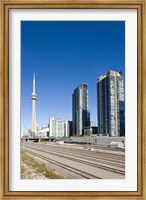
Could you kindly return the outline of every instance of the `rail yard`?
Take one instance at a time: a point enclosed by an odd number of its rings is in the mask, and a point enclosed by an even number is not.
[[[43,162],[49,167],[63,174],[67,177],[71,179],[125,179],[125,154],[122,149],[117,151],[113,149],[97,146],[90,148],[84,145],[76,145],[66,144],[62,145],[50,144],[49,143],[45,144],[26,142],[22,142],[22,148],[28,153],[38,158]]]

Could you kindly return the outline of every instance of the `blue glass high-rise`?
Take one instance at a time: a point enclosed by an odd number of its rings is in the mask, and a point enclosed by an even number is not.
[[[121,72],[117,72],[110,70],[110,71],[99,77],[97,81],[97,89],[98,109],[98,126],[99,134],[103,134],[111,136],[124,136],[125,134],[125,102],[124,97],[125,99],[124,90],[124,80],[123,76]]]
[[[75,135],[79,136],[84,134],[84,128],[90,126],[90,113],[88,109],[88,85],[84,83],[80,85],[80,86],[75,89],[72,95],[72,123],[73,135]]]

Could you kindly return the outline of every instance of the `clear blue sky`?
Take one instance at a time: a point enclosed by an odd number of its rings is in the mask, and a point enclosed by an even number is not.
[[[88,83],[88,96],[89,108],[91,116],[91,120],[97,120],[97,100],[96,83],[98,77],[109,70],[121,71],[125,71],[125,21],[108,21],[110,22],[103,21],[45,21],[22,21],[21,24],[21,131],[25,131],[31,127],[31,101],[32,85],[33,71],[36,75],[36,91],[38,98],[36,103],[37,107],[37,125],[42,126],[47,125],[50,117],[56,117],[68,120],[72,120],[72,93],[74,89],[82,83]]]

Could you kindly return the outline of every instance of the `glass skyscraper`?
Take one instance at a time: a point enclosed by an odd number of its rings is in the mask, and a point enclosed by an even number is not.
[[[97,89],[98,109],[98,128],[99,134],[109,134],[109,136],[124,136],[125,134],[125,114],[124,87],[124,80],[121,72],[117,72],[113,71],[110,70],[110,71],[99,77],[97,81]]]
[[[75,89],[72,95],[72,123],[73,135],[78,135],[76,136],[83,135],[84,131],[84,128],[90,126],[90,114],[88,110],[88,85],[86,84],[81,84],[80,86]]]

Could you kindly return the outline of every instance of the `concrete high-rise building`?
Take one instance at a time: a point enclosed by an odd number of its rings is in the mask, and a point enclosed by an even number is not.
[[[72,95],[72,123],[73,135],[78,135],[76,136],[83,135],[84,133],[84,128],[90,126],[90,113],[88,109],[88,85],[86,84],[81,84],[80,86],[75,89]]]
[[[35,135],[37,131],[36,122],[36,103],[37,97],[35,89],[35,74],[34,72],[33,79],[33,91],[31,95],[32,105],[32,119],[31,134],[32,136],[36,136]]]
[[[124,80],[121,72],[116,72],[111,70],[106,73],[98,78],[97,83],[97,88],[98,108],[98,130],[99,134],[109,134],[109,136],[124,136],[125,134],[125,116],[124,89]]]
[[[56,137],[54,138],[61,137],[59,138],[65,137],[69,137],[69,132],[68,121],[58,118],[55,118],[53,117],[49,119],[49,125],[50,131],[49,136],[52,137]]]

